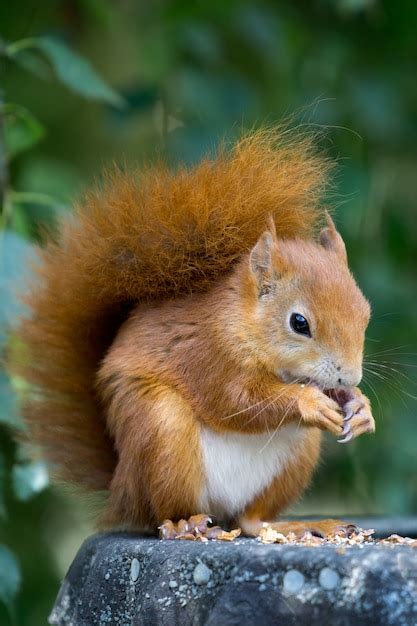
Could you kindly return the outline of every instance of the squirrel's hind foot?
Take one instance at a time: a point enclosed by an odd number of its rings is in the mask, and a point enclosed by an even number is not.
[[[241,533],[240,527],[229,531],[225,530],[219,526],[211,525],[213,520],[209,515],[203,513],[191,516],[188,520],[182,519],[175,523],[171,520],[165,520],[159,527],[159,535],[161,539],[174,540],[172,539],[189,540],[194,540],[207,541],[211,539],[215,539],[225,541],[232,541],[238,537]]]
[[[290,539],[299,540],[306,536],[315,537],[321,540],[331,540],[336,536],[343,536],[348,538],[352,536],[360,530],[356,525],[336,519],[291,521],[269,522],[264,522],[257,520],[252,520],[242,519],[240,521],[244,534],[251,536],[260,536],[261,540],[266,533],[271,532]]]

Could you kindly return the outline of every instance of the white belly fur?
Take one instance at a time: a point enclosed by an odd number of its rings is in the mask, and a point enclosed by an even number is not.
[[[201,444],[205,475],[205,482],[199,502],[201,511],[220,517],[238,514],[278,476],[299,451],[299,445],[305,437],[305,430],[292,424],[283,427],[271,438],[272,433],[252,434],[230,433],[219,433],[207,427],[201,427]]]

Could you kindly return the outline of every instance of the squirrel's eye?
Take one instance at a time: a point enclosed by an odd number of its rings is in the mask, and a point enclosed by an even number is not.
[[[294,313],[291,315],[290,322],[291,328],[297,333],[311,337],[310,327],[308,322],[304,316],[298,313]]]

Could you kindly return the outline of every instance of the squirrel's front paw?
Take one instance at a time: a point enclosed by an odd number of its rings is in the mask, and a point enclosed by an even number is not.
[[[353,398],[346,403],[343,407],[345,415],[344,419],[343,438],[338,440],[339,443],[347,443],[362,434],[375,432],[375,421],[372,414],[369,399],[357,388],[352,390],[355,394]]]
[[[302,391],[298,400],[298,406],[301,417],[305,425],[314,426],[332,433],[339,436],[343,433],[345,423],[343,417],[342,411],[338,403],[326,395],[316,387],[310,386],[305,386]]]

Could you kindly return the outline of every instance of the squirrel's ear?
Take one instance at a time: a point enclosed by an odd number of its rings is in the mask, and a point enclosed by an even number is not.
[[[275,241],[277,240],[277,235],[275,222],[271,214],[270,213],[267,219],[267,225],[268,229],[272,236]]]
[[[274,242],[273,236],[270,231],[265,231],[257,241],[250,254],[250,263],[252,270],[256,275],[261,273],[264,274],[270,272],[272,269],[272,249]]]
[[[322,246],[326,249],[334,251],[340,258],[343,262],[347,263],[347,255],[345,245],[343,240],[341,236],[338,232],[330,215],[326,211],[326,218],[327,226],[321,231],[320,236],[320,242]]]
[[[275,224],[268,222],[269,229],[262,234],[251,251],[249,259],[250,261],[250,267],[254,275],[261,294],[265,294],[269,292],[271,288],[274,271],[273,262],[273,254],[276,241]]]

